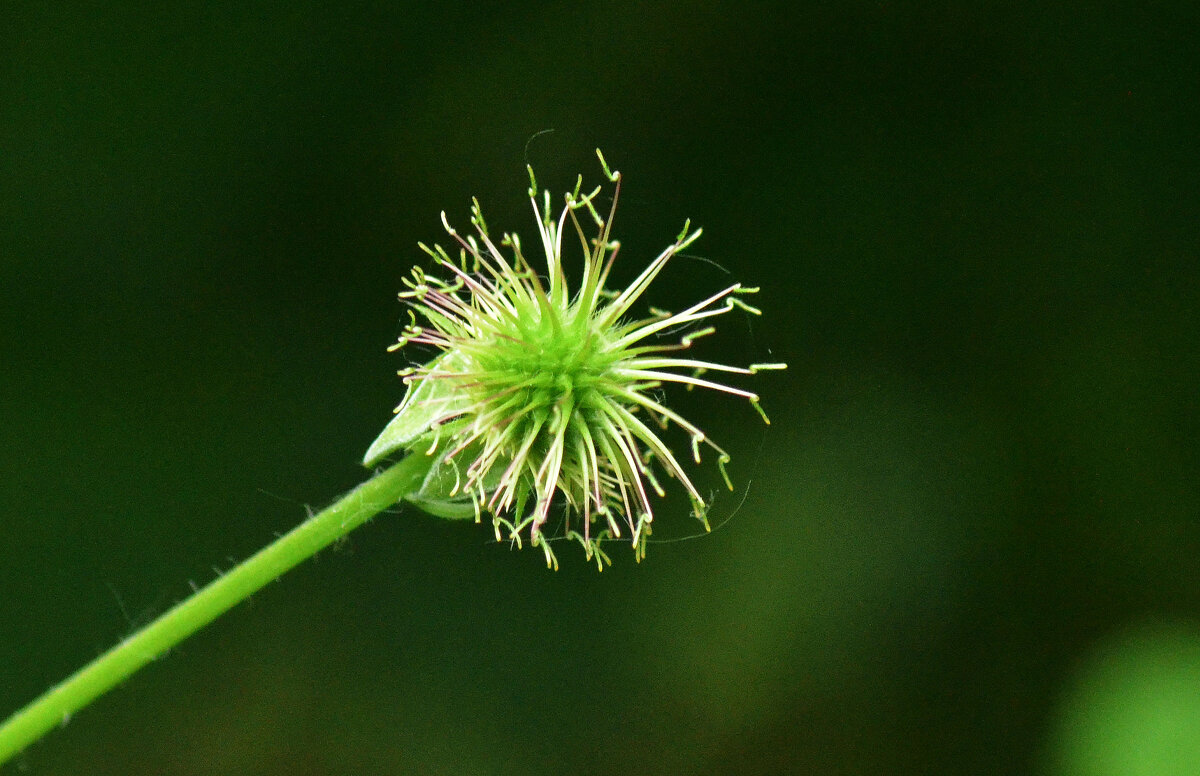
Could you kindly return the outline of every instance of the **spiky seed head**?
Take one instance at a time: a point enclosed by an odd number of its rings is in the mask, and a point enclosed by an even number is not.
[[[620,246],[611,233],[622,179],[596,151],[608,181],[614,185],[610,210],[603,216],[594,204],[603,187],[583,193],[581,176],[556,217],[548,190],[540,196],[531,168],[529,193],[546,262],[544,274],[531,266],[515,233],[493,240],[476,200],[471,207],[472,234],[460,235],[442,214],[442,224],[457,246],[456,256],[441,246],[420,246],[440,269],[436,276],[415,267],[400,296],[410,304],[409,321],[393,350],[412,345],[432,346],[438,354],[427,363],[400,371],[409,389],[395,416],[365,454],[366,466],[400,450],[437,458],[424,487],[409,500],[437,515],[491,517],[497,539],[543,547],[548,566],[558,566],[544,529],[556,501],[566,507],[564,536],[576,539],[601,570],[608,560],[602,542],[629,536],[637,559],[643,558],[653,519],[651,494],[664,495],[657,472],[676,480],[691,499],[693,513],[707,528],[706,503],[676,454],[651,427],[675,424],[691,436],[690,457],[699,464],[702,445],[713,450],[726,485],[733,488],[724,467],[730,457],[697,426],[660,402],[659,389],[666,383],[710,389],[747,399],[767,423],[755,393],[701,377],[706,372],[748,375],[785,364],[726,365],[684,357],[695,339],[713,332],[710,320],[737,308],[759,315],[743,298],[759,289],[733,284],[675,314],[652,308],[649,317],[635,318],[631,310],[672,257],[694,242],[702,232],[686,223],[677,237],[623,290],[608,290],[606,283]],[[570,231],[582,246],[583,267],[577,288],[569,288],[564,272],[562,241]]]

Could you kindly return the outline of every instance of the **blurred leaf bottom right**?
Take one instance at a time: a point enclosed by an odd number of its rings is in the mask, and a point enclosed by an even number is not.
[[[1062,700],[1051,743],[1051,773],[1057,776],[1195,776],[1200,773],[1200,627],[1193,623],[1157,623],[1127,629],[1099,643],[1081,662]]]

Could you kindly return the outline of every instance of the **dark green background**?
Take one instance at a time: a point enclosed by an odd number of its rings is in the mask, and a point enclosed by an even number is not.
[[[560,573],[492,541],[490,529],[404,513],[378,519],[257,596],[38,743],[20,762],[33,774],[987,774],[1106,774],[1104,750],[1157,752],[1140,734],[1200,727],[1200,534],[1198,365],[1198,14],[1193,3],[917,3],[299,4],[3,4],[0,23],[0,715],[14,709],[187,593],[364,477],[357,461],[400,397],[399,358],[383,351],[400,330],[399,280],[421,256],[414,243],[440,239],[439,210],[464,226],[470,195],[479,195],[493,227],[535,234],[523,195],[527,158],[555,190],[597,173],[596,145],[627,178],[617,225],[626,278],[672,239],[686,215],[706,229],[694,251],[762,290],[763,319],[732,318],[703,352],[720,361],[787,360],[790,371],[754,378],[774,425],[765,430],[745,404],[678,392],[677,404],[734,453],[732,476],[750,491],[731,521],[703,540],[654,545],[641,566],[621,547],[603,576],[565,549]],[[652,301],[674,308],[727,282],[710,263],[683,260],[670,270]],[[656,539],[693,533],[683,498],[659,508]],[[1169,742],[1155,774],[1198,772]],[[714,520],[734,514],[741,493],[718,498]]]

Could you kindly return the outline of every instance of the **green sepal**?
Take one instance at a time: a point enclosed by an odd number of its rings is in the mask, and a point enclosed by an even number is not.
[[[465,476],[459,460],[471,461],[471,458],[462,458],[462,454],[448,460],[443,456],[445,449],[434,452],[438,459],[426,475],[420,488],[414,493],[406,497],[406,501],[432,515],[448,519],[470,519],[475,517],[477,513],[475,505],[470,496],[461,493],[461,484]],[[413,451],[411,455],[423,454],[423,451]]]
[[[432,457],[437,457],[417,491],[405,497],[405,501],[434,516],[450,519],[473,519],[482,514],[482,509],[478,510],[471,496],[462,492],[462,485],[466,478],[465,467],[475,460],[481,452],[481,446],[478,442],[472,444],[448,460],[444,457],[445,449],[435,451]],[[489,471],[483,482],[485,492],[490,493],[497,487],[508,464],[508,460],[501,458]],[[420,448],[409,453],[411,455],[424,455],[426,450]]]
[[[431,500],[418,497],[411,497],[405,500],[412,505],[432,516],[447,519],[456,520],[473,519],[476,515],[475,507],[470,499],[462,500]]]
[[[410,384],[403,401],[397,409],[395,415],[369,447],[364,456],[363,465],[367,467],[373,466],[393,453],[414,446],[413,442],[430,431],[433,421],[449,413],[453,406],[462,399],[454,393],[455,381],[448,379],[423,378]],[[455,352],[449,352],[431,362],[427,368],[433,370],[441,367],[446,369],[461,368],[463,357]]]

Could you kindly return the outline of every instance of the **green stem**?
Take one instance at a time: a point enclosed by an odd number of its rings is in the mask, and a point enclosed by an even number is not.
[[[195,593],[19,711],[0,725],[0,766],[56,726],[64,723],[77,711],[276,578],[420,487],[433,459],[418,454],[410,456],[360,486]]]

